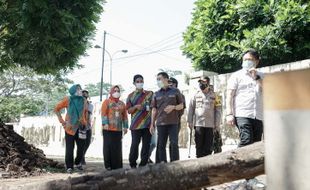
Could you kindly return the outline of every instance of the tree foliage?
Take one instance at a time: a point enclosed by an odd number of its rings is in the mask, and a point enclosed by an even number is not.
[[[73,82],[58,75],[53,76],[51,75],[37,75],[32,69],[19,67],[11,67],[11,68],[0,74],[0,116],[1,120],[7,122],[14,121],[18,120],[20,115],[22,114],[31,116],[36,115],[48,114],[52,111],[56,103],[61,99],[67,94],[68,84]]]
[[[192,21],[184,34],[184,44],[182,47],[183,53],[192,60],[193,64],[196,69],[202,69],[222,73],[234,71],[241,67],[240,60],[240,56],[246,49],[253,48],[257,49],[262,56],[262,62],[261,66],[266,66],[310,58],[310,9],[309,1],[295,0],[196,0]]]
[[[100,93],[101,83],[99,82],[95,84],[86,84],[84,88],[85,89],[89,91],[89,96],[93,97],[96,96],[100,96]],[[103,95],[104,95],[108,94],[111,87],[112,86],[108,83],[103,83]]]
[[[99,21],[100,14],[103,10],[102,6],[104,0],[37,0],[0,0],[0,72],[15,64],[22,66],[26,66],[31,68],[38,73],[56,73],[59,71],[72,69],[77,66],[77,62],[80,56],[84,54],[87,47],[89,47],[89,41],[93,36],[95,29],[95,23]]]

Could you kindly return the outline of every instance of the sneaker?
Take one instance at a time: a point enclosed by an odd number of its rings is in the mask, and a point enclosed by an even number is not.
[[[73,173],[73,169],[71,168],[69,168],[65,171],[69,174],[72,174]]]
[[[83,171],[84,170],[82,164],[78,164],[80,165],[76,165],[76,168],[81,171]]]

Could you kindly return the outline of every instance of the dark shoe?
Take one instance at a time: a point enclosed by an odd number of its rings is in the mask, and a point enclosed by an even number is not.
[[[148,159],[148,163],[151,164],[155,163],[150,159]]]
[[[106,168],[106,170],[111,171],[112,170],[111,167],[107,167],[109,168]]]
[[[65,171],[69,174],[72,174],[73,173],[73,169],[71,168],[69,168]]]
[[[76,165],[76,167],[79,171],[83,171],[84,170],[82,164],[78,164],[80,165]]]

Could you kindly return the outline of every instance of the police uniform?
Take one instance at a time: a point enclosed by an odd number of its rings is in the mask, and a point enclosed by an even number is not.
[[[222,109],[220,98],[213,92],[215,91],[210,90],[206,93],[200,90],[193,97],[190,102],[188,109],[188,115],[187,119],[189,124],[193,125],[195,129],[195,133],[196,153],[197,158],[202,157],[208,155],[212,153],[213,140],[214,136],[214,129],[219,128],[221,119],[221,107]]]

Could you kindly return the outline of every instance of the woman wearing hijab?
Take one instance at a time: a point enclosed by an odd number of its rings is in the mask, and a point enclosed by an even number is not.
[[[73,172],[74,158],[73,160],[74,148],[74,144],[77,143],[77,154],[75,160],[75,164],[77,165],[77,169],[83,170],[82,166],[80,163],[83,156],[84,147],[86,134],[85,133],[85,127],[87,123],[87,104],[86,100],[82,97],[82,90],[80,85],[78,84],[72,86],[69,90],[70,96],[66,97],[57,104],[54,110],[57,116],[59,121],[65,129],[65,143],[66,143],[65,162],[68,174]],[[66,108],[67,109],[67,113],[64,121],[61,115],[61,111]]]
[[[120,100],[120,90],[119,86],[113,86],[110,91],[110,97],[102,103],[101,113],[102,117],[103,139],[104,139],[103,146],[104,164],[106,169],[109,170],[121,168],[123,167],[122,158],[122,132],[127,133],[128,125],[128,120],[125,103]]]

